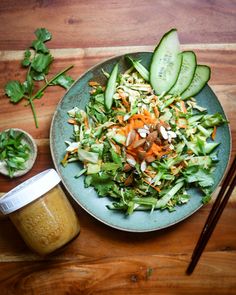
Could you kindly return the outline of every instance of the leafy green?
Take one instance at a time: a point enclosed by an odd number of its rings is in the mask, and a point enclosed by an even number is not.
[[[25,92],[24,93],[24,88],[20,82],[18,81],[16,81],[12,80],[14,81],[9,81],[5,86],[5,93],[10,97],[10,101],[14,103],[18,103],[24,96]]]
[[[36,72],[41,73],[45,72],[46,70],[53,60],[53,58],[51,54],[47,54],[39,53],[33,60],[31,64],[32,67]]]
[[[94,186],[96,189],[96,190],[100,196],[107,196],[109,192],[112,188],[114,186],[114,182],[109,174],[105,173],[100,173],[102,174],[95,174],[91,175],[90,181],[90,185]]]
[[[47,29],[43,28],[38,28],[37,30],[36,28],[35,34],[38,40],[43,41],[41,42],[45,42],[51,40],[52,36],[50,32]]]
[[[203,116],[202,121],[201,119],[201,124],[202,126],[207,128],[211,127],[218,126],[226,122],[227,122],[223,117],[221,114],[217,113],[216,114],[210,115],[208,114]]]
[[[22,61],[22,66],[27,67],[29,66],[31,62],[30,57],[31,57],[31,53],[29,49],[27,49],[24,54],[24,59]]]
[[[34,48],[37,52],[48,53],[49,51],[45,44],[40,40],[34,40],[32,43],[32,48]]]
[[[23,133],[19,133],[18,135],[11,129],[7,131],[0,133],[0,162],[1,160],[5,164],[8,171],[9,177],[13,177],[14,173],[19,170],[24,170],[26,161],[29,159],[30,153],[30,147],[22,142]]]
[[[26,49],[24,53],[24,57],[21,63],[22,67],[27,68],[27,72],[25,80],[22,83],[18,81],[9,81],[5,86],[5,93],[9,98],[11,102],[16,104],[23,99],[25,99],[29,102],[25,105],[30,105],[33,115],[35,123],[36,128],[38,128],[38,121],[37,117],[34,103],[34,99],[40,99],[44,95],[44,91],[48,86],[58,85],[64,88],[68,89],[74,81],[70,76],[65,75],[65,71],[66,72],[73,67],[72,66],[68,67],[51,78],[49,80],[47,75],[48,75],[53,59],[52,54],[51,56],[50,51],[46,46],[45,42],[51,40],[52,36],[48,30],[44,28],[38,28],[35,32],[36,40],[33,41],[31,45],[32,50]],[[45,83],[37,92],[33,93],[34,89],[38,88],[35,83],[35,81],[45,81]],[[13,165],[11,162],[9,165]]]
[[[70,76],[63,74],[59,76],[54,80],[53,81],[51,85],[58,85],[65,88],[65,89],[69,89],[73,83],[74,81]]]
[[[214,184],[214,180],[212,174],[209,170],[209,169],[202,168],[198,166],[191,166],[184,172],[185,180],[189,183],[197,183],[199,186],[204,187],[209,187],[213,185]]]
[[[107,171],[116,172],[118,168],[119,169],[120,168],[120,164],[109,162],[105,163],[102,164],[102,169],[103,171]]]

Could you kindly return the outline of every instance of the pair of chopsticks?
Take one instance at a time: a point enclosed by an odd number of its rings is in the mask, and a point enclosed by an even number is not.
[[[235,157],[231,166],[222,184],[222,186],[213,206],[210,212],[206,222],[204,226],[199,239],[193,252],[190,263],[186,271],[189,276],[194,270],[208,241],[210,238],[219,219],[233,191],[236,184],[236,157]]]

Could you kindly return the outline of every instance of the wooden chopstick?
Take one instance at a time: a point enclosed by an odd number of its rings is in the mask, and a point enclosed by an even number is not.
[[[213,231],[228,201],[228,200],[232,193],[236,184],[236,156],[227,174],[223,183],[221,189],[211,210],[202,231],[199,239],[193,252],[192,256],[191,261],[186,271],[189,276],[195,268],[207,243],[210,238]]]
[[[209,214],[202,231],[199,239],[196,246],[193,252],[192,257],[195,255],[196,250],[199,246],[207,229],[212,221],[213,217],[214,217],[218,207],[219,207],[221,201],[224,194],[224,193],[233,177],[234,171],[235,173],[235,168],[234,168],[236,164],[236,156],[224,180],[222,184],[222,186],[217,197]]]

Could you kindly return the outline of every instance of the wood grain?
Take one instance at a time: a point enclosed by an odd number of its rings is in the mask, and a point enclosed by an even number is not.
[[[229,0],[222,1],[220,0],[193,0],[183,1],[175,0],[169,1],[163,0],[137,1],[129,0],[114,1],[100,0],[81,1],[73,0],[68,1],[62,0],[1,0],[0,11],[0,50],[19,49],[24,49],[30,45],[32,40],[35,29],[39,27],[45,27],[51,31],[53,35],[51,46],[55,48],[99,47],[129,45],[145,45],[156,44],[162,35],[173,27],[177,27],[179,31],[181,43],[229,43],[236,42],[236,8],[235,1]]]
[[[103,258],[96,260],[84,262],[82,265],[80,259],[75,258],[71,261],[45,261],[43,265],[41,262],[1,263],[0,275],[3,289],[2,295],[9,294],[29,294],[29,290],[34,286],[34,294],[50,294],[50,291],[56,294],[82,294],[86,295],[93,294],[100,294],[104,295],[113,294],[170,294],[210,294],[213,289],[215,294],[235,294],[236,282],[231,279],[236,276],[236,254],[223,252],[205,253],[204,264],[198,265],[198,272],[191,278],[185,278],[184,273],[189,259],[189,255],[168,255],[158,254],[152,255],[148,254],[127,256],[123,257]],[[228,264],[231,264],[232,270],[230,276],[227,274]],[[212,281],[207,280],[210,274]],[[214,266],[210,266],[212,261],[214,261]]]
[[[113,229],[97,221],[71,200],[81,222],[81,231],[80,236],[61,252],[50,256],[44,259],[30,252],[8,218],[0,219],[0,280],[1,294],[34,294],[38,295],[53,294],[146,294],[211,294],[236,294],[236,191],[235,191],[222,216],[193,275],[189,277],[185,275],[185,270],[204,223],[209,213],[212,203],[201,208],[197,213],[175,226],[161,231],[141,234],[124,232]],[[39,151],[37,163],[28,175],[12,180],[0,175],[0,192],[5,192],[31,176],[45,169],[53,166],[50,154],[49,143],[49,130],[51,119],[57,104],[65,92],[57,87],[50,88],[42,99],[36,102],[40,126],[39,130],[34,127],[31,111],[22,103],[17,106],[11,104],[4,95],[3,88],[8,79],[23,79],[24,75],[19,65],[19,60],[22,55],[23,51],[0,51],[0,71],[5,74],[0,76],[0,131],[6,128],[17,126],[31,133],[36,140]],[[236,154],[236,122],[235,118],[236,76],[236,44],[185,44],[182,49],[193,49],[197,54],[199,63],[205,63],[211,66],[213,72],[210,84],[221,102],[230,121],[233,139],[233,147],[232,154]],[[131,46],[125,47],[55,49],[53,53],[55,60],[52,70],[52,75],[70,64],[75,64],[70,73],[75,79],[90,67],[114,55],[130,52],[152,50],[154,46]]]

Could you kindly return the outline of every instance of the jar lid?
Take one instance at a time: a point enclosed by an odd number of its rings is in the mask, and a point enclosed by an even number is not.
[[[37,199],[49,191],[58,184],[61,180],[57,172],[53,169],[49,169],[44,171],[25,181],[4,195],[0,200],[0,211],[4,214],[8,214],[13,212],[19,209]]]

